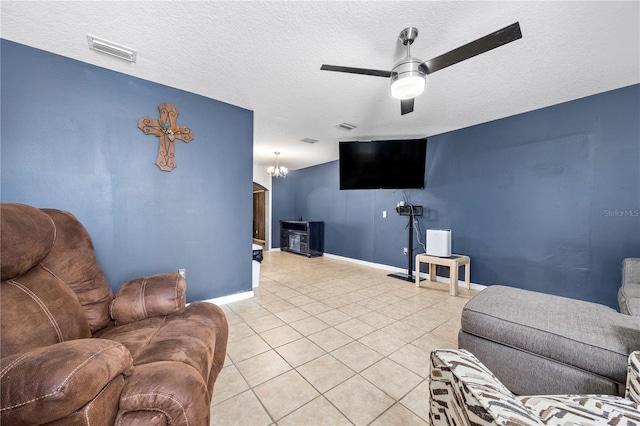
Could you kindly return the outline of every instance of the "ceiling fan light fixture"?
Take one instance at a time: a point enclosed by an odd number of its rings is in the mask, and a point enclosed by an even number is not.
[[[425,88],[425,79],[420,76],[408,76],[392,82],[391,91],[393,97],[401,100],[415,98],[423,92]]]
[[[414,98],[418,96],[424,91],[426,84],[426,75],[435,72],[522,38],[519,22],[515,23],[424,62],[411,56],[410,51],[411,46],[418,36],[418,30],[414,27],[408,27],[402,30],[398,38],[406,48],[406,57],[395,65],[392,71],[331,65],[323,64],[320,69],[330,71],[390,78],[391,82],[390,92],[393,97],[401,100],[401,116],[413,112],[414,108]]]
[[[391,79],[391,93],[394,98],[403,100],[414,98],[421,94],[424,90],[426,85],[425,73],[420,66],[423,63],[419,59],[408,57],[393,67]]]

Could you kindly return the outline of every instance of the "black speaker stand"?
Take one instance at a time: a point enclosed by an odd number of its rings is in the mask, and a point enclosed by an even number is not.
[[[414,282],[413,271],[413,263],[414,259],[413,252],[413,232],[414,228],[413,226],[414,218],[416,217],[422,216],[423,212],[423,206],[404,205],[396,207],[396,210],[400,216],[409,216],[408,237],[408,266],[407,273],[400,272],[387,275],[391,277],[407,281]],[[420,282],[425,279],[420,278]]]

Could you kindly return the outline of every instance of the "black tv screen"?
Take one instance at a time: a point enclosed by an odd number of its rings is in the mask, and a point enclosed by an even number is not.
[[[340,190],[369,189],[415,189],[424,187],[427,139],[390,140],[343,142],[339,142],[339,174]]]

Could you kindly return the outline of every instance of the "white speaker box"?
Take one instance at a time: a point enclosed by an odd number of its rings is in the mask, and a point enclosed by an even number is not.
[[[451,257],[451,230],[431,229],[427,229],[426,234],[426,254],[431,256],[442,257]]]

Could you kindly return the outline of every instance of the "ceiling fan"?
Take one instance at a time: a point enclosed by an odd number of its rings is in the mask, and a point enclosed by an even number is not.
[[[414,108],[414,98],[421,94],[424,90],[426,82],[426,75],[430,74],[521,38],[522,36],[519,23],[517,22],[478,39],[427,61],[423,61],[410,55],[410,46],[418,36],[418,30],[414,27],[404,28],[398,38],[407,48],[407,56],[396,64],[391,71],[348,67],[322,64],[321,70],[367,75],[387,78],[391,78],[391,93],[393,97],[401,100],[401,115],[412,112]]]

